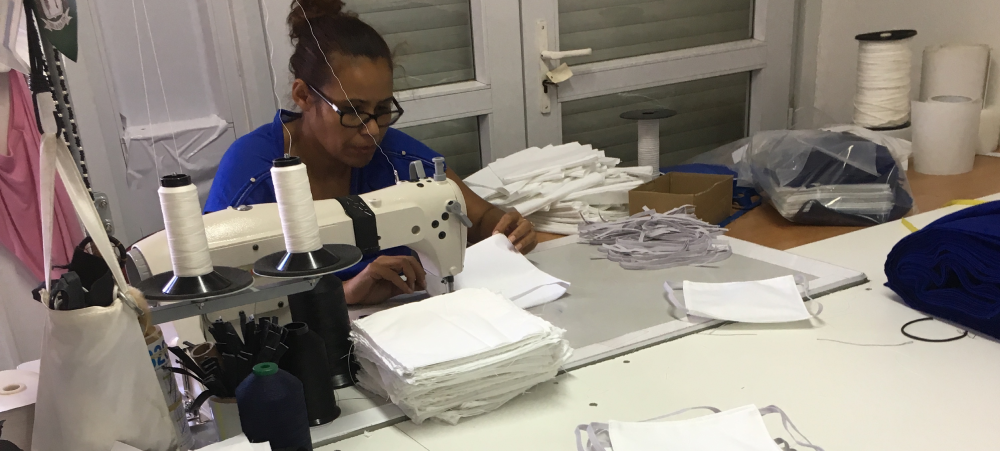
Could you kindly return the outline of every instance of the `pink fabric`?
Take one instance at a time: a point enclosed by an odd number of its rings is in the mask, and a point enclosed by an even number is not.
[[[9,71],[10,113],[6,155],[0,155],[0,242],[21,260],[39,281],[43,280],[45,273],[43,261],[40,207],[39,163],[40,157],[40,137],[36,123],[31,96],[23,75],[15,71]],[[67,265],[72,257],[74,248],[84,237],[71,202],[57,174],[54,199],[52,265]]]

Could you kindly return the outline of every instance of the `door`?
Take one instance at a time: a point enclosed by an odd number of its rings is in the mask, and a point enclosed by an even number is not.
[[[758,130],[786,128],[788,118],[794,26],[794,2],[790,0],[534,0],[522,2],[522,18],[527,140],[531,146],[577,141],[594,145],[627,164],[636,162],[637,125],[618,116],[626,111],[643,108],[666,108],[678,112],[676,116],[660,121],[661,166],[669,166]],[[547,72],[566,62],[574,75],[557,85],[543,84]],[[554,59],[543,58],[543,51],[568,52],[570,56],[550,54]]]

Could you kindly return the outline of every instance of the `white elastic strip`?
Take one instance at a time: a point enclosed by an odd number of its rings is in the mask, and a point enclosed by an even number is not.
[[[729,242],[720,238],[727,230],[698,219],[694,214],[694,207],[686,205],[664,213],[647,210],[619,221],[586,223],[579,226],[580,241],[602,246],[599,251],[612,261],[619,262],[624,269],[661,269],[680,266],[709,264],[727,259],[733,254]]]

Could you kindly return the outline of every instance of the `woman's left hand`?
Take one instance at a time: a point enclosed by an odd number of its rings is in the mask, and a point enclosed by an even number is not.
[[[494,229],[493,234],[505,234],[518,251],[525,255],[537,246],[537,237],[531,222],[526,219],[515,210],[506,213],[499,221]]]

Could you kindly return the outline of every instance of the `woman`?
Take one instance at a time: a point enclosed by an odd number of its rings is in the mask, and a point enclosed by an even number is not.
[[[392,93],[393,65],[391,53],[384,39],[372,28],[356,17],[341,12],[344,4],[338,0],[292,0],[292,10],[287,20],[294,49],[289,65],[295,79],[292,86],[292,98],[302,113],[278,110],[273,123],[262,126],[234,142],[222,159],[204,210],[210,212],[240,205],[275,202],[274,188],[270,176],[272,161],[286,153],[299,157],[306,166],[314,200],[320,200],[365,193],[395,185],[397,175],[407,178],[409,163],[422,161],[428,174],[433,172],[432,159],[440,155],[406,134],[388,127],[399,119],[402,111]],[[345,279],[344,288],[348,304],[377,303],[397,295],[424,289],[424,270],[408,248],[387,249],[339,275]],[[521,252],[528,252],[536,245],[536,237],[531,224],[515,211],[505,212],[484,201],[467,187],[449,168],[446,175],[459,185],[464,195],[468,215],[473,223],[467,234],[473,244],[496,233],[504,233]]]

